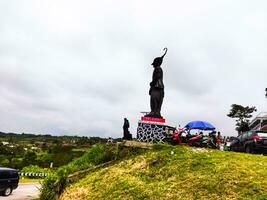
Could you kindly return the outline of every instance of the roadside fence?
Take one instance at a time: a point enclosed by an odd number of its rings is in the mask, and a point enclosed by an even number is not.
[[[49,173],[40,173],[26,172],[19,172],[19,175],[22,177],[30,177],[34,178],[32,177],[36,178],[40,177],[43,178],[49,175],[47,174]]]

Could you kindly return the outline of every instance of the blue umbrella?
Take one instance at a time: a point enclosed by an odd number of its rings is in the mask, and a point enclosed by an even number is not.
[[[189,129],[193,129],[208,130],[213,130],[216,128],[208,122],[202,121],[191,121],[193,122],[189,122],[185,127],[185,128]]]

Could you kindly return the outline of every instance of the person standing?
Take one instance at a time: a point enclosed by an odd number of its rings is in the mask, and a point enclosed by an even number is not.
[[[124,118],[123,131],[123,139],[126,140],[132,140],[132,136],[129,131],[130,130],[128,130],[130,126],[129,122],[127,118]]]
[[[222,137],[220,132],[218,130],[216,138],[216,143],[217,149],[221,150],[220,149],[220,148],[222,141]]]

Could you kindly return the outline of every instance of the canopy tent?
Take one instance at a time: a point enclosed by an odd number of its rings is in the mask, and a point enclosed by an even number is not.
[[[188,129],[192,129],[207,130],[213,130],[216,128],[213,125],[208,122],[204,121],[194,121],[190,122],[184,127]]]

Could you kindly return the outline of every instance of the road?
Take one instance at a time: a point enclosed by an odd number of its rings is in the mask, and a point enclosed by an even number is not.
[[[19,184],[18,188],[12,192],[13,193],[9,196],[8,197],[0,196],[0,200],[30,200],[34,199],[38,197],[39,193],[40,184],[38,183],[21,183],[23,184]]]

